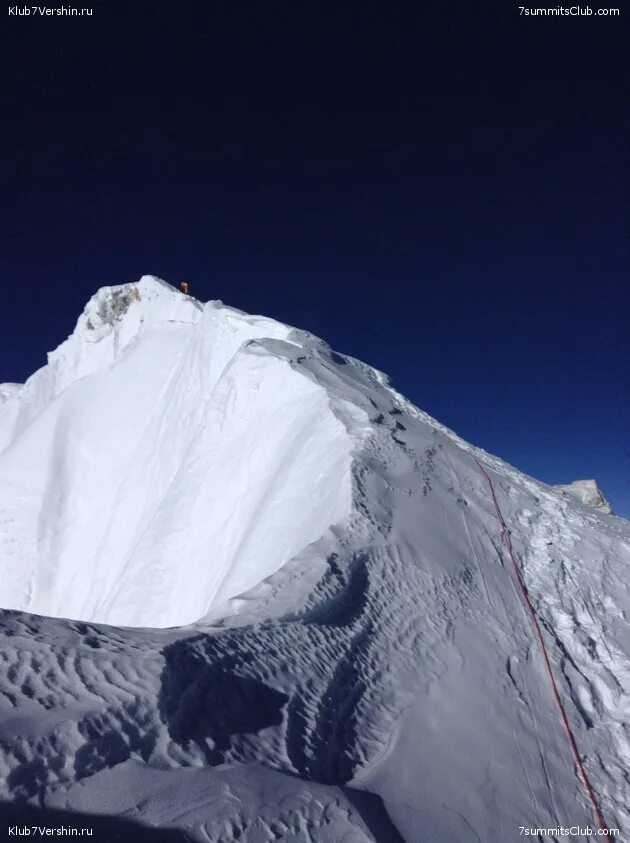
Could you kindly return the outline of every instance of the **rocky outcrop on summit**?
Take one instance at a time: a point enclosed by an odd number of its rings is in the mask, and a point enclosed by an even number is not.
[[[610,504],[604,497],[594,478],[593,479],[578,480],[568,484],[558,484],[554,488],[578,500],[585,505],[605,514],[612,514],[612,508]]]

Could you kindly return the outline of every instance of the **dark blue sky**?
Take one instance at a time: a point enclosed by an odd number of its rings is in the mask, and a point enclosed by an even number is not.
[[[459,434],[549,483],[595,476],[619,513],[630,517],[630,364],[628,268],[628,8],[618,17],[522,17],[514,4],[345,2],[186,3],[138,2],[129,10],[123,2],[100,3],[90,18],[9,18],[4,27],[1,248],[3,285],[0,380],[23,380],[70,331],[87,298],[99,287],[154,273],[175,282],[186,277],[199,299],[214,298],[309,329],[335,346],[390,373],[396,387]]]

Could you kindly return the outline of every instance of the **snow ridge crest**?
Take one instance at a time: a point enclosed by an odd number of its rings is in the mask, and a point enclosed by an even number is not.
[[[129,626],[169,626],[194,622],[216,605],[256,585],[350,514],[352,503],[351,467],[362,418],[334,397],[327,382],[296,362],[319,354],[311,337],[273,320],[246,314],[213,301],[203,305],[157,278],[145,276],[137,283],[99,289],[79,318],[75,331],[49,356],[48,363],[0,405],[0,521],[6,516],[8,528],[0,538],[0,606],[45,614]],[[19,517],[13,517],[17,486],[20,500]]]

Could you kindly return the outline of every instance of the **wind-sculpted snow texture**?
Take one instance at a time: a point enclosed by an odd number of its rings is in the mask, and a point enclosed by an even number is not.
[[[46,594],[48,614],[75,616],[74,620],[9,611],[3,612],[0,684],[0,779],[8,811],[57,810],[83,817],[98,812],[127,822],[180,831],[199,841],[312,841],[441,843],[517,839],[520,827],[593,826],[592,811],[576,771],[526,610],[519,595],[478,458],[492,477],[529,595],[538,615],[572,729],[607,823],[630,836],[629,598],[630,528],[625,520],[594,512],[469,445],[395,393],[382,374],[306,334],[211,303],[205,308],[150,279],[96,296],[109,301],[104,324],[91,322],[100,337],[86,352],[72,338],[22,390],[8,390],[7,448],[1,455],[4,541],[25,564],[2,593],[33,601],[20,607],[36,610]],[[101,430],[109,462],[96,462],[102,444],[81,439],[93,401],[102,401],[117,368],[141,429],[131,446],[121,416],[104,418]],[[71,504],[90,482],[72,475],[75,460],[83,458],[83,473],[126,470],[109,498],[93,487],[77,519],[99,531],[91,547],[87,527],[80,542]],[[114,628],[94,622],[104,617],[164,626],[177,617],[195,622],[169,629]],[[146,315],[146,297],[172,300],[173,319]],[[35,444],[48,456],[46,483],[27,459]],[[221,360],[211,361],[217,330],[234,341]],[[125,334],[130,308],[136,308],[136,335]],[[20,494],[27,493],[28,511],[18,523]],[[108,318],[119,328],[116,343],[106,326]]]

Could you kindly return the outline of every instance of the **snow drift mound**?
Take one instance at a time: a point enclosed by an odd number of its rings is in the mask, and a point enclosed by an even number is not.
[[[216,301],[202,305],[154,277],[143,277],[139,283],[102,289],[90,300],[73,333],[21,389],[6,389],[0,413],[0,605],[42,614],[131,626],[167,627],[196,621],[217,604],[255,585],[349,514],[351,507],[350,469],[353,438],[333,411],[327,391],[302,374],[279,350],[300,351],[288,327],[268,319],[249,317]],[[272,350],[269,340],[281,341]]]

